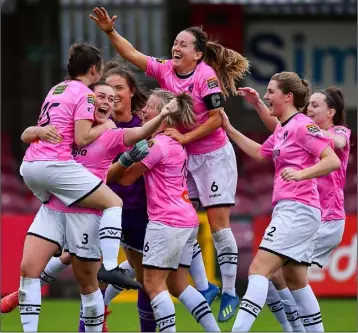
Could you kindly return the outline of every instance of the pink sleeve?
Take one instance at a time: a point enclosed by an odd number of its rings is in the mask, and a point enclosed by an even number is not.
[[[91,94],[85,94],[79,101],[76,106],[76,108],[74,112],[74,120],[82,120],[86,119],[94,121],[95,101],[95,95]]]
[[[346,143],[347,143],[344,149],[348,147],[349,147],[350,141],[350,139],[351,131],[347,128],[343,126],[335,126],[333,132],[335,135],[339,135],[344,137],[346,139]]]
[[[148,169],[152,169],[155,165],[161,161],[163,157],[163,154],[160,143],[155,139],[149,141],[148,146],[150,147],[149,150],[149,154],[141,161]]]
[[[297,142],[301,147],[314,156],[319,157],[324,149],[329,145],[333,148],[332,143],[333,145],[333,141],[331,138],[324,136],[322,132],[318,126],[314,123],[309,123],[305,124],[298,124],[298,127],[296,131],[296,138]]]
[[[165,76],[166,72],[167,72],[169,67],[167,66],[171,66],[171,61],[169,60],[165,60],[148,56],[147,57],[147,62],[146,75],[153,77],[158,80],[162,80]]]
[[[130,149],[132,147],[124,145],[124,129],[118,128],[116,129],[110,129],[105,132],[102,136],[105,141],[105,144],[111,154],[115,157],[119,154],[124,152]]]
[[[260,151],[263,156],[268,159],[272,159],[273,148],[274,144],[274,134],[272,134],[261,146]]]
[[[201,76],[200,81],[201,79],[200,86],[200,94],[201,98],[203,98],[208,95],[215,93],[221,93],[222,91],[220,87],[219,81],[215,72],[211,67],[207,66],[204,70]]]

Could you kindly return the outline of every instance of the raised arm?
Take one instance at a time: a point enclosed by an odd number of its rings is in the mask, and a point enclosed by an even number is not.
[[[276,127],[279,122],[277,118],[270,115],[270,111],[266,105],[261,99],[258,93],[255,89],[247,87],[243,87],[245,88],[238,88],[238,95],[244,97],[246,101],[252,105],[256,111],[266,127],[269,131],[274,132],[274,131]]]
[[[158,130],[165,118],[172,113],[176,112],[178,108],[177,99],[173,99],[167,104],[166,104],[158,115],[149,121],[145,123],[142,127],[129,128],[124,130],[124,143],[128,146],[132,145],[137,142],[141,140],[149,137]]]
[[[112,120],[108,120],[102,124],[92,127],[92,121],[85,119],[75,120],[75,142],[77,146],[82,147],[87,145],[93,142],[100,137],[101,134],[108,129],[112,128],[116,128],[116,126]]]
[[[242,150],[248,155],[254,159],[258,162],[262,162],[266,160],[261,151],[261,145],[250,139],[235,129],[231,124],[225,112],[220,110],[220,114],[223,120],[223,127],[228,135],[238,146]]]
[[[146,71],[147,65],[147,56],[143,54],[134,48],[132,44],[124,38],[118,34],[114,27],[114,23],[117,18],[117,15],[110,18],[105,8],[103,7],[99,8],[97,7],[93,9],[94,15],[90,15],[90,18],[96,22],[97,26],[107,34],[107,36],[114,47],[121,57],[128,61],[143,71]]]

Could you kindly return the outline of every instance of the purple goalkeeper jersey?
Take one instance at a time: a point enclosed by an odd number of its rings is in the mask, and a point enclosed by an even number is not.
[[[110,183],[106,184],[123,200],[123,209],[134,209],[146,207],[146,193],[145,189],[144,178],[140,177],[136,182],[129,186],[124,186],[117,183]],[[127,128],[140,127],[142,122],[140,118],[134,114],[130,122],[118,122],[113,119],[113,120],[118,128]],[[114,159],[114,162],[118,161],[120,154]]]

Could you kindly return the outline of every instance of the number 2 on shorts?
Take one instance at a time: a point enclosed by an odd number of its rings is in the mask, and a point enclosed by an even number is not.
[[[276,231],[276,227],[272,226],[271,227],[270,233],[269,231],[267,234],[267,236],[273,237],[273,233]]]

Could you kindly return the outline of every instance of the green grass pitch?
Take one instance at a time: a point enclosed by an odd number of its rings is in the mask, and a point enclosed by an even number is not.
[[[47,300],[45,299],[42,304],[39,327],[39,331],[51,332],[60,331],[65,331],[76,332],[78,327],[79,301],[73,300]],[[357,332],[357,301],[353,299],[321,299],[320,304],[325,331],[346,332]],[[113,312],[109,317],[108,322],[110,331],[114,332],[127,331],[139,332],[139,322],[135,303],[115,303],[110,307]],[[203,331],[201,327],[187,311],[183,305],[176,303],[176,321],[177,331]],[[281,328],[266,306],[254,324],[252,331],[257,332],[261,331],[272,332],[281,331]],[[1,314],[1,332],[15,331],[20,332],[22,331],[19,314],[18,310],[14,310],[11,314]],[[231,331],[234,319],[229,322],[219,324],[222,331]],[[216,317],[219,309],[219,302],[217,299],[212,306],[213,313]]]

